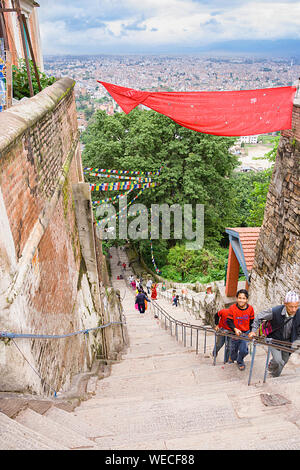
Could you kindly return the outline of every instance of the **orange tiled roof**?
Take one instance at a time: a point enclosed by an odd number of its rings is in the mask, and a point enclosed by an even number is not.
[[[250,272],[252,268],[254,260],[255,254],[255,249],[256,245],[259,235],[260,231],[260,227],[238,227],[236,228],[229,228],[227,229],[238,233],[240,241],[242,247],[247,268],[248,272]]]

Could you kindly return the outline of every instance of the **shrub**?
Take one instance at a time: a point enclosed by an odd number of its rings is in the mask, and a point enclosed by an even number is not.
[[[28,79],[25,59],[20,59],[18,62],[18,67],[13,66],[13,97],[20,100],[24,97],[30,97],[29,83]],[[42,89],[43,89],[51,85],[56,81],[56,77],[49,77],[38,69],[39,78]],[[33,88],[34,94],[38,94],[39,90],[34,70],[33,61],[29,60]]]

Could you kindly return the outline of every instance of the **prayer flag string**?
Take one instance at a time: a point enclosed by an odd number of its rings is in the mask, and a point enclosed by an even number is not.
[[[107,191],[122,190],[137,189],[154,187],[158,185],[159,184],[155,182],[134,184],[131,182],[121,182],[123,183],[117,182],[119,183],[110,183],[94,184],[90,184],[90,190],[93,191]]]
[[[150,236],[150,240],[151,256],[152,262],[155,269],[156,273],[160,275],[162,274],[158,267],[157,266],[155,261],[153,249],[153,245],[151,237],[151,233]]]
[[[101,173],[120,174],[129,175],[151,175],[156,176],[160,175],[162,168],[162,166],[158,171],[154,172],[132,171],[130,170],[119,170],[107,169],[103,169],[91,167],[84,167],[84,172],[90,171],[92,172]]]
[[[108,218],[102,219],[102,220],[97,222],[97,225],[103,224],[103,222],[107,223],[108,222],[114,218],[119,217],[119,218],[121,217],[120,214],[121,214],[128,209],[139,196],[147,189],[149,189],[146,187],[144,188],[142,188],[138,193],[125,207],[121,209],[118,213],[114,214]],[[124,214],[125,217],[128,214]]]
[[[121,180],[129,180],[133,182],[133,183],[138,182],[151,182],[154,180],[151,178],[142,177],[132,176],[126,176],[120,175],[106,174],[91,172],[87,172],[87,171],[83,173],[86,174],[88,174],[90,176],[94,176],[104,178],[113,178]]]
[[[92,201],[92,205],[94,206],[109,202],[111,203],[115,203],[117,201],[121,198],[129,195],[134,189],[133,188],[131,189],[125,193],[101,200],[96,201]]]

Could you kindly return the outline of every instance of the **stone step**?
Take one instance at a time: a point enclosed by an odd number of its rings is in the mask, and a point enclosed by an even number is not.
[[[165,349],[161,348],[155,351],[151,350],[151,346],[148,345],[147,348],[128,348],[128,352],[126,355],[126,359],[124,356],[124,360],[129,359],[139,359],[153,357],[163,357],[169,354],[171,355],[174,354],[178,353],[179,354],[184,351],[182,348],[173,346],[175,347],[170,346],[167,352]],[[188,352],[187,349],[186,352]]]
[[[28,409],[21,412],[14,420],[28,429],[34,430],[41,435],[49,438],[57,444],[55,445],[62,445],[67,448],[72,449],[90,449],[97,448],[94,442],[64,426],[53,421],[46,416],[38,414],[32,410]]]
[[[13,418],[20,412],[28,407],[42,414],[46,411],[52,406],[53,406],[53,402],[49,400],[45,399],[40,399],[29,396],[24,395],[20,397],[15,394],[10,394],[12,395],[0,398],[0,412],[5,413],[8,417]]]
[[[155,390],[160,391],[165,391],[166,395],[169,389],[173,387],[175,388],[183,385],[187,388],[196,384],[195,380],[195,376],[192,368],[187,366],[181,368],[179,364],[178,366],[168,370],[155,370],[147,372],[134,373],[122,375],[112,375],[103,380],[99,381],[95,397],[99,396],[116,396],[124,394],[135,395],[144,394],[148,394]]]
[[[150,400],[134,403],[134,414],[131,407],[126,406],[115,408],[105,407],[96,409],[77,411],[77,415],[92,423],[100,420],[104,429],[112,431],[113,437],[97,438],[96,442],[105,448],[122,445],[127,441],[129,445],[138,442],[146,442],[153,439],[160,440],[179,438],[189,433],[202,433],[218,429],[231,428],[245,424],[245,420],[239,419],[236,415],[231,403],[226,394],[220,393],[209,395],[209,401],[206,396],[193,396],[192,400],[187,394],[184,401],[181,397],[156,400]]]
[[[0,450],[68,450],[68,448],[59,443],[53,441],[48,437],[41,435],[34,430],[31,430],[0,412]]]
[[[44,416],[56,423],[64,428],[70,429],[76,433],[88,439],[93,439],[97,437],[105,436],[105,432],[101,425],[101,424],[91,426],[93,425],[78,419],[73,413],[67,412],[56,407],[53,407],[47,411]],[[86,401],[91,403],[91,400]]]
[[[269,380],[267,385],[261,382],[255,382],[250,386],[248,386],[248,374],[241,373],[234,365],[217,366],[205,365],[192,366],[192,373],[193,377],[188,373],[188,379],[186,379],[187,375],[183,373],[183,380],[176,380],[176,373],[181,373],[178,369],[174,371],[173,377],[163,370],[153,371],[153,374],[135,375],[121,377],[115,376],[109,377],[100,382],[98,390],[93,400],[82,403],[80,409],[105,406],[117,406],[119,402],[126,406],[132,406],[132,401],[141,401],[153,398],[160,399],[165,396],[172,397],[181,396],[183,401],[187,392],[189,396],[200,395],[208,395],[222,390],[230,396],[235,396],[237,391],[242,392],[247,396],[253,392],[257,395],[260,390],[268,391],[272,392],[274,386],[277,390],[280,385],[279,378]],[[284,396],[292,401],[296,408],[300,405],[299,391],[300,387],[300,382],[298,377],[298,388],[296,383],[291,376],[291,382],[282,381],[282,386],[280,390]],[[160,381],[156,377],[154,381],[151,375],[158,374],[164,380]],[[291,384],[292,388],[288,385]]]
[[[96,395],[93,399],[81,403],[80,408],[79,406],[73,413],[79,413],[84,410],[107,408],[112,407],[116,410],[123,407],[134,407],[136,403],[148,402],[150,400],[163,400],[166,398],[179,399],[184,401],[187,393],[187,389],[184,383],[183,383],[175,388],[168,388],[166,393],[165,389],[151,387],[147,392],[136,392],[135,394],[113,395],[103,396],[103,393]],[[242,391],[246,396],[254,392],[250,392],[248,386],[241,384],[239,380],[229,383],[226,381],[220,381],[208,386],[206,385],[201,386],[197,385],[189,386],[188,391],[188,395],[192,401],[195,397],[196,401],[199,395],[208,397],[219,392],[220,389],[229,396],[235,396],[236,390]],[[259,393],[256,388],[255,388],[255,394]]]
[[[154,403],[159,407],[164,408],[167,412],[170,408],[170,400],[179,404],[173,408],[184,411],[185,413],[186,403],[186,394],[187,390],[183,387],[180,392],[170,396],[166,401],[165,393],[161,396],[138,397],[116,398],[114,401],[112,398],[106,399],[94,399],[80,407],[76,412],[80,419],[90,420],[98,416],[106,431],[112,433],[109,440],[102,441],[102,445],[112,448],[112,437],[116,448],[124,443],[128,439],[125,434],[122,437],[122,441],[116,440],[118,435],[127,423],[135,419],[141,423],[147,423],[147,417],[151,411],[149,420],[155,421],[157,417],[152,415],[153,407],[149,411],[149,403]],[[230,403],[238,422],[232,427],[241,426],[245,426],[245,422],[256,422],[257,418],[263,421],[270,420],[269,431],[272,427],[272,421],[276,419],[281,422],[286,421],[286,416],[289,411],[293,420],[297,420],[297,407],[295,410],[295,404],[283,406],[271,407],[267,407],[263,405],[260,395],[267,390],[264,388],[260,390],[255,387],[242,386],[237,380],[228,391],[228,384],[220,382],[214,391],[210,388],[205,394],[205,390],[189,389],[188,400],[196,410],[200,409],[198,401],[200,395],[205,403],[209,404],[212,413],[218,415],[220,407],[213,402],[216,395],[219,397],[223,394]],[[141,441],[140,436],[136,436],[134,440],[139,442],[138,448],[148,448],[143,446],[145,441],[150,449],[161,444],[152,442],[153,437],[143,436]],[[163,409],[157,409],[156,415],[164,414]],[[164,441],[167,435],[160,435],[158,440]],[[113,426],[115,420],[118,424],[118,431]],[[196,413],[195,418],[191,417],[191,422],[194,420],[199,421]],[[130,413],[134,408],[134,418],[130,417]],[[181,436],[186,436],[186,428]],[[133,448],[131,439],[129,447]],[[129,410],[127,416],[125,410]],[[110,421],[110,417],[113,417],[113,421]],[[157,447],[160,449],[167,447]]]
[[[274,413],[273,415],[256,418],[250,421],[248,426],[243,426],[233,427],[229,430],[217,429],[197,435],[185,435],[181,437],[165,441],[166,449],[171,450],[175,449],[192,450],[196,449],[203,450],[296,450],[300,450],[300,437],[299,428],[294,424],[283,419],[278,419]]]
[[[165,370],[176,367],[199,365],[199,360],[195,355],[188,352],[178,350],[171,354],[155,355],[144,357],[133,358],[129,356],[123,356],[123,360],[119,363],[114,365],[111,372],[111,376],[128,374],[145,373],[152,371],[164,369]]]
[[[139,403],[131,397],[126,403],[110,399],[110,403],[100,399],[98,411],[95,407],[95,398],[91,402],[94,406],[91,412],[81,407],[77,410],[78,415],[88,420],[98,416],[105,428],[109,428],[113,436],[108,439],[100,439],[103,446],[113,449],[164,449],[168,448],[193,449],[217,448],[213,436],[218,435],[218,426],[228,425],[228,429],[224,433],[225,437],[231,434],[233,428],[236,437],[230,438],[226,446],[232,449],[236,448],[263,449],[270,447],[275,449],[286,448],[299,449],[299,434],[297,426],[287,423],[285,417],[279,415],[285,413],[284,407],[279,407],[275,410],[263,406],[260,398],[260,394],[255,387],[244,387],[237,381],[232,386],[233,399],[229,400],[230,394],[224,392],[224,383],[219,383],[213,395],[212,390],[205,394],[200,390],[201,400],[210,409],[208,417],[204,414],[209,411],[202,407],[195,388],[193,393],[188,393],[188,401],[191,405],[186,409],[187,405],[186,390],[182,389],[182,395],[168,400],[165,399],[145,402],[145,397],[141,397]],[[292,439],[275,438],[273,442],[261,442],[251,441],[245,445],[247,435],[252,438],[255,433],[256,423],[260,419],[265,426],[263,429],[267,436],[271,435],[272,423],[276,424],[281,432],[288,432]],[[170,416],[170,408],[174,415],[179,415],[179,422],[183,424],[185,418],[189,424],[185,428],[178,425],[178,429],[172,429],[172,438],[168,441],[168,430],[161,433],[160,423],[155,431],[151,428],[151,423],[160,422],[160,417],[165,415]],[[236,417],[237,423],[227,423],[228,416],[222,408],[227,399],[230,404],[229,408]],[[212,446],[203,438],[211,431]],[[202,429],[196,430],[196,438],[194,427],[202,421]],[[181,446],[185,438],[188,444],[192,438],[193,445],[185,444]],[[117,430],[113,428],[112,422],[118,422]],[[207,418],[210,423],[214,423],[210,431],[207,422]],[[134,406],[134,417],[130,417],[132,408]],[[128,432],[128,426],[134,429],[134,432]],[[178,439],[174,441],[174,433],[179,435]],[[140,426],[140,432],[136,433],[136,426]],[[113,416],[111,416],[111,404],[113,404]],[[243,427],[242,431],[236,431],[237,427]],[[201,435],[204,423],[205,433]],[[144,430],[150,428],[150,435]],[[238,438],[241,436],[245,436],[239,442]],[[202,409],[200,415],[196,411]],[[152,409],[155,403],[156,409]],[[224,413],[226,418],[224,424]],[[265,425],[267,419],[269,424]],[[223,442],[221,439],[216,442]],[[157,439],[153,440],[155,435]]]
[[[121,361],[112,366],[111,375],[98,382],[94,397],[78,406],[72,414],[76,427],[82,423],[91,428],[101,425],[102,436],[93,433],[93,438],[100,447],[108,449],[230,449],[291,448],[299,448],[299,438],[300,408],[297,397],[298,388],[291,394],[289,385],[296,382],[280,377],[281,391],[289,391],[289,404],[275,407],[265,406],[261,399],[261,393],[276,391],[276,378],[262,385],[266,354],[262,349],[258,348],[251,386],[247,386],[251,356],[246,357],[246,372],[239,371],[235,364],[223,364],[223,350],[218,357],[215,367],[209,354],[214,347],[214,334],[208,334],[206,338],[206,350],[204,354],[204,333],[199,334],[199,354],[195,355],[196,333],[193,331],[193,347],[190,346],[190,329],[186,329],[186,349],[182,340],[182,329],[178,329],[178,342],[170,333],[170,329],[165,330],[165,322],[154,318],[151,302],[145,315],[138,314],[134,308],[134,294],[127,289],[123,302],[130,342],[129,346]],[[198,320],[180,307],[174,309],[168,301],[158,301],[174,318],[196,324]],[[113,265],[117,263],[120,254],[126,263],[126,253],[113,249],[112,273],[119,271]],[[125,293],[126,286],[124,281],[116,282],[113,278],[113,285]],[[273,439],[273,424],[276,435]]]
[[[279,422],[274,416],[267,420],[264,418],[262,423],[258,421],[245,426],[240,424],[231,428],[226,428],[223,430],[217,429],[210,431],[186,433],[178,438],[154,440],[155,436],[151,439],[146,441],[138,439],[134,440],[130,440],[126,439],[122,442],[115,442],[110,444],[110,450],[149,450],[153,449],[158,450],[240,450],[300,450],[300,442],[297,427],[292,423],[281,420]]]

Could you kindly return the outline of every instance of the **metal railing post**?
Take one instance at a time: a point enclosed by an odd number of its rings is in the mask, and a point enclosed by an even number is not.
[[[217,340],[216,342],[217,334],[215,331],[214,340],[214,348],[213,352],[214,354],[213,353],[214,356],[213,364],[215,367],[216,363],[216,358],[217,354],[216,350],[216,346]]]
[[[253,369],[255,357],[256,351],[256,344],[257,343],[253,342],[253,349],[251,361],[249,375],[248,382],[248,386],[250,385],[252,376]]]
[[[227,355],[228,349],[228,337],[226,336],[225,335],[224,351],[224,365],[226,362],[226,356],[229,356]]]
[[[266,381],[267,374],[268,370],[269,359],[270,355],[270,346],[268,346],[268,350],[267,355],[265,367],[264,376],[263,383],[267,382]]]

